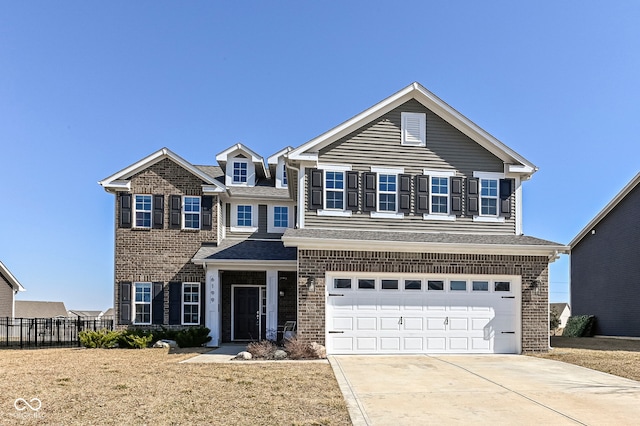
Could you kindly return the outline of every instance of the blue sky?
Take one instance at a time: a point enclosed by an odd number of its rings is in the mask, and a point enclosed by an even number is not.
[[[639,170],[640,145],[640,2],[550,1],[537,2],[477,1],[214,2],[116,1],[105,2],[69,1],[1,2],[0,8],[0,258],[27,289],[18,300],[63,300],[69,309],[105,309],[113,304],[113,268],[114,200],[96,182],[165,146],[194,164],[215,164],[215,154],[240,141],[266,157],[287,145],[298,146],[358,113],[416,80],[541,169],[524,187],[524,230],[526,234],[567,244]],[[568,255],[551,266],[551,301],[568,301]]]

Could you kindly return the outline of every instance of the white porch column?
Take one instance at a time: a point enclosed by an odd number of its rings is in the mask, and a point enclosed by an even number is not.
[[[206,273],[206,295],[207,299],[205,304],[207,308],[206,317],[206,325],[210,330],[211,341],[206,345],[211,346],[219,346],[221,341],[221,323],[220,316],[221,290],[219,269],[214,267],[208,267]]]
[[[266,300],[267,306],[267,312],[266,327],[267,333],[266,338],[270,340],[274,340],[277,338],[278,304],[278,299],[279,295],[278,290],[278,271],[270,269],[266,271],[267,291]]]

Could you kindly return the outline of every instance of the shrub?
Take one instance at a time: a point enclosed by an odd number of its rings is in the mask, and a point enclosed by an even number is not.
[[[580,315],[578,316],[571,316],[567,321],[567,323],[563,332],[563,336],[568,337],[589,337],[593,335],[593,330],[595,322],[595,316],[587,315]]]
[[[150,331],[146,330],[132,329],[128,329],[120,334],[119,343],[120,347],[126,348],[130,348],[139,349],[148,347],[151,343],[153,339],[153,335]]]
[[[300,340],[296,337],[292,337],[294,338],[286,339],[284,346],[285,350],[288,354],[290,359],[299,359],[314,358],[314,352],[310,345]]]
[[[263,340],[258,342],[252,342],[247,345],[247,351],[255,358],[270,359],[274,359],[274,354],[278,347],[272,342],[268,340]]]
[[[175,340],[179,347],[183,348],[188,347],[198,347],[203,345],[211,340],[211,336],[209,336],[210,330],[206,327],[191,327],[178,331],[175,336]]]
[[[114,348],[118,343],[121,333],[120,331],[115,331],[104,329],[95,331],[91,330],[80,331],[78,335],[80,343],[87,348]]]

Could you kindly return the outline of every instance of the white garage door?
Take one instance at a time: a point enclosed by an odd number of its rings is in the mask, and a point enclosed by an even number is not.
[[[520,353],[520,277],[458,276],[436,277],[414,276],[354,276],[333,274],[327,277],[326,330],[327,351],[332,354],[417,353]]]

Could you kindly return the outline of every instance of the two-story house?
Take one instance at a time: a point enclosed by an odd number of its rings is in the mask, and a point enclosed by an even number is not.
[[[351,119],[296,148],[286,148],[265,159],[240,143],[216,155],[217,166],[195,166],[165,148],[99,182],[108,191],[116,194],[115,288],[116,316],[120,324],[205,325],[211,329],[212,344],[270,338],[285,321],[296,321],[299,339],[326,344],[328,353],[511,353],[548,350],[548,265],[568,247],[522,234],[522,184],[538,169],[416,82]]]
[[[4,264],[0,260],[0,318],[13,318],[15,315],[15,295],[19,292],[26,290]]]

